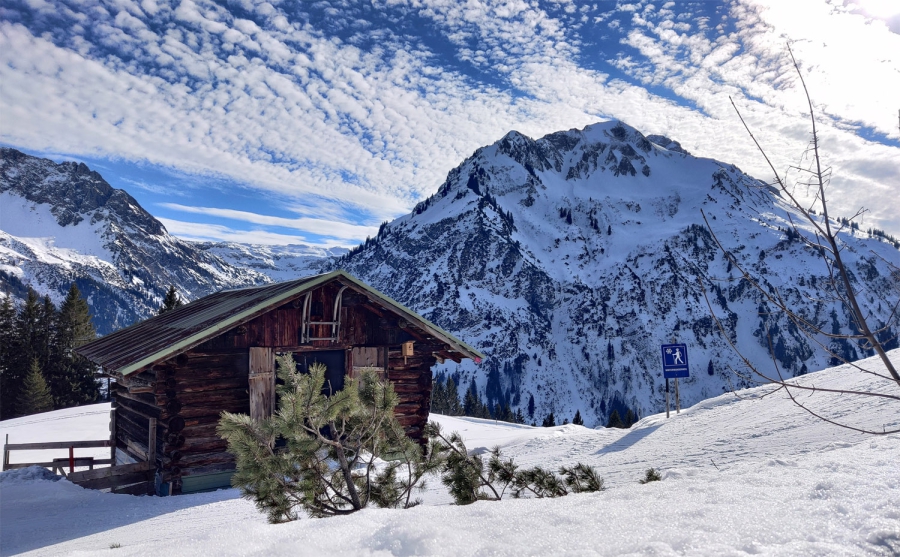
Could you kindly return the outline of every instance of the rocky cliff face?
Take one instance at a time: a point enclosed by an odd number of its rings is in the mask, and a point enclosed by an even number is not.
[[[847,312],[824,296],[827,272],[819,256],[787,232],[792,212],[770,188],[731,165],[692,156],[664,136],[646,136],[618,121],[548,135],[536,141],[515,132],[478,151],[451,172],[437,193],[417,206],[411,214],[383,226],[376,237],[335,262],[488,353],[485,364],[446,364],[442,372],[455,374],[462,391],[473,383],[492,405],[509,403],[526,411],[529,398],[534,397],[536,422],[552,410],[559,421],[581,410],[588,426],[605,421],[612,409],[633,408],[643,415],[664,410],[665,389],[661,371],[660,344],[676,341],[688,344],[692,377],[681,381],[682,405],[751,384],[730,371],[745,371],[713,321],[703,291],[729,336],[751,360],[771,371],[769,337],[781,372],[792,376],[829,365],[829,358],[765,301],[727,262],[700,214],[703,209],[717,238],[768,289],[779,289],[803,314],[833,331],[852,332]],[[867,309],[879,322],[886,322],[898,291],[885,261],[899,262],[898,251],[889,244],[853,232],[843,235],[846,256]],[[847,342],[830,344],[851,359],[865,355],[863,350]]]
[[[169,235],[161,223],[148,213],[126,192],[113,188],[97,173],[78,163],[57,163],[5,148],[0,152],[0,288],[20,298],[28,285],[59,302],[74,280],[90,304],[98,332],[107,333],[155,313],[169,285],[176,285],[182,295],[192,299],[220,289],[252,285],[272,281],[267,275],[254,270],[230,265],[217,255]]]

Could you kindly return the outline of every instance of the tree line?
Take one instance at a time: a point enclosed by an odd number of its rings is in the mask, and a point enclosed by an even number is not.
[[[431,411],[440,414],[450,416],[465,416],[496,420],[520,424],[528,423],[521,409],[513,411],[508,403],[502,406],[498,402],[492,409],[489,404],[483,402],[473,379],[462,400],[458,393],[458,387],[454,377],[440,373],[434,377],[431,406]],[[613,410],[605,427],[628,428],[640,419],[633,410],[628,409],[624,418],[620,417],[618,410]],[[553,427],[557,425],[555,413],[551,412],[541,420],[541,427]],[[537,422],[534,417],[534,399],[531,395],[528,406],[530,425],[537,426]],[[576,412],[571,423],[577,425],[585,425],[579,409]],[[560,425],[570,424],[569,419],[564,418]]]
[[[42,298],[30,287],[24,301],[15,305],[8,294],[0,301],[0,420],[9,418],[97,402],[100,397],[99,385],[95,376],[96,366],[75,353],[74,349],[96,338],[96,332],[92,324],[88,305],[73,282],[62,304],[57,308],[48,295]]]

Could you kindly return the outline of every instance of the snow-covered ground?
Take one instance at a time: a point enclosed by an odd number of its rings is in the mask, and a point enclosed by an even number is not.
[[[583,461],[599,469],[608,486],[607,491],[548,500],[507,500],[460,507],[450,505],[437,479],[423,495],[426,504],[409,510],[368,509],[347,517],[305,520],[273,526],[234,490],[166,498],[113,495],[83,489],[66,482],[37,479],[33,472],[6,472],[0,478],[0,554],[57,555],[667,555],[900,555],[900,435],[865,435],[826,424],[793,405],[781,392],[762,387],[710,399],[666,420],[664,413],[647,417],[629,430],[593,430],[574,425],[534,428],[474,419],[434,416],[446,429],[461,431],[471,451],[500,446],[521,465],[555,466]],[[0,440],[10,433],[10,443],[44,439],[104,438],[106,431],[106,404],[0,422]],[[818,395],[803,399],[830,416],[873,428],[900,428],[900,404],[894,399]],[[800,380],[817,386],[858,390],[880,385],[889,390],[887,382],[844,366],[807,375]],[[651,465],[663,473],[664,481],[642,485],[636,482]],[[900,351],[892,351],[892,361],[900,363]]]

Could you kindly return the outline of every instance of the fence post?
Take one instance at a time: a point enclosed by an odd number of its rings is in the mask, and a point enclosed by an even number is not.
[[[116,408],[111,408],[110,417],[110,458],[112,461],[111,466],[115,466],[116,464]]]
[[[6,433],[5,440],[4,448],[3,463],[2,470],[5,471],[7,470],[9,463],[9,454],[10,452],[8,448],[9,443],[8,438],[10,437]]]

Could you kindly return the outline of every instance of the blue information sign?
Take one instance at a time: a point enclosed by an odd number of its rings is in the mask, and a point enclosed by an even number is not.
[[[685,344],[665,344],[661,346],[663,366],[664,378],[682,378],[689,377],[688,355]]]

